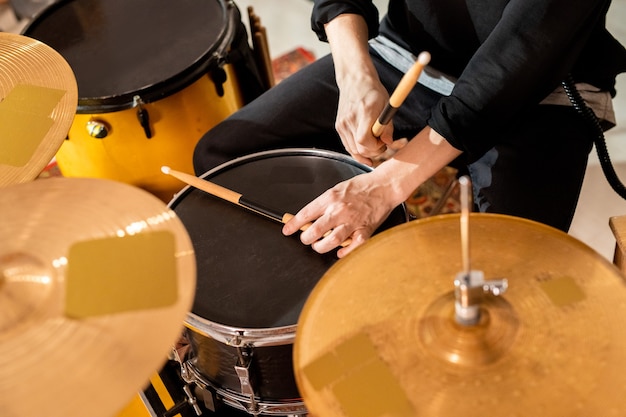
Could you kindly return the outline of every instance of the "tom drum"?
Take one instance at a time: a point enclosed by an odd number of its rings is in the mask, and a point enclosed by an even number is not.
[[[286,237],[281,233],[281,224],[191,187],[186,187],[169,204],[189,231],[197,258],[198,280],[194,305],[185,324],[191,349],[190,357],[183,365],[187,381],[194,381],[200,402],[211,410],[222,404],[251,414],[274,415],[301,415],[307,413],[295,383],[292,364],[292,350],[298,317],[306,299],[320,278],[337,259],[335,252],[321,255],[301,243],[297,235]],[[240,193],[251,200],[280,211],[294,213],[323,192],[337,183],[371,170],[346,156],[331,151],[291,149],[258,153],[226,163],[204,174],[203,178]],[[409,221],[405,206],[398,206],[378,231]]]
[[[250,99],[255,69],[248,46],[246,32],[235,4],[221,0],[178,0],[174,2],[163,0],[61,0],[43,10],[23,31],[24,35],[40,40],[57,51],[68,61],[76,76],[79,96],[76,116],[67,138],[55,157],[63,176],[108,178],[144,188],[168,203],[180,188],[180,182],[161,173],[159,168],[166,163],[192,173],[192,154],[196,143],[205,132],[239,108]],[[249,87],[242,90],[242,77]]]

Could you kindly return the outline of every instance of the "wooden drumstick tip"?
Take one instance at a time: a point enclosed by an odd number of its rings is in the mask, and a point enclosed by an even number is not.
[[[171,168],[167,166],[163,166],[162,165],[161,170],[164,174],[168,174],[169,175],[171,171]]]
[[[421,65],[425,66],[430,62],[431,56],[429,52],[424,51],[419,54],[417,60]]]

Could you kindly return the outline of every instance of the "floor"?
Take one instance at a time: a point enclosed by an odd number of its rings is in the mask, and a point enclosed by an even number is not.
[[[591,247],[608,260],[613,260],[615,240],[608,223],[611,216],[626,215],[626,201],[620,198],[610,187],[604,177],[595,152],[591,157],[578,208],[570,231],[571,235]],[[328,46],[318,41],[310,29],[309,16],[312,4],[309,0],[236,0],[237,5],[243,12],[251,5],[267,29],[270,54],[274,59],[298,47],[304,47],[318,57],[329,52]],[[619,177],[626,183],[626,74],[622,74],[618,79],[618,95],[614,101],[619,125],[607,133],[606,138],[609,153]],[[626,0],[613,0],[607,23],[613,35],[626,44]],[[16,19],[6,0],[0,0],[0,30],[18,33],[28,19]],[[388,0],[376,0],[375,2],[382,11]],[[45,5],[49,0],[31,0],[30,3]],[[28,2],[13,0],[14,5],[23,4]],[[244,16],[244,23],[248,23]]]

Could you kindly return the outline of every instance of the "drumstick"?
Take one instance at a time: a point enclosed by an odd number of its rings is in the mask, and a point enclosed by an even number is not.
[[[384,126],[390,122],[400,106],[406,98],[415,84],[418,80],[424,67],[429,63],[431,57],[428,52],[421,52],[412,66],[403,76],[390,97],[388,102],[378,118],[372,127],[372,134],[378,139],[382,133]]]
[[[282,213],[271,208],[266,207],[243,196],[243,195],[214,183],[186,173],[174,170],[166,166],[162,166],[161,171],[165,174],[170,175],[189,185],[194,187],[207,193],[264,216],[282,223],[286,223],[295,216],[289,213]],[[309,222],[300,228],[301,232],[307,230],[313,223]],[[349,238],[340,244],[343,248],[351,243],[351,239]],[[325,238],[330,232],[330,231],[323,235]]]

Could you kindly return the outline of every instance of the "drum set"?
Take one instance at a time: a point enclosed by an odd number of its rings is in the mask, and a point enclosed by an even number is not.
[[[181,170],[193,172],[190,156],[197,142],[204,133],[259,93],[261,87],[252,86],[256,76],[253,62],[247,61],[246,43],[242,42],[240,15],[234,3],[221,0],[179,0],[174,8],[169,1],[139,0],[130,2],[122,0],[61,0],[44,9],[23,30],[24,35],[42,42],[60,53],[71,67],[77,80],[79,96],[72,125],[55,158],[64,176],[102,178],[128,183],[146,190],[167,202],[180,188],[179,181],[160,174],[164,156]]]
[[[128,8],[152,9],[156,3],[64,0],[49,7],[26,28],[24,35],[0,33],[0,289],[0,413],[3,417],[34,416],[156,417],[183,416],[308,416],[347,417],[487,415],[622,416],[626,391],[626,339],[622,330],[626,309],[626,276],[592,249],[557,229],[515,217],[465,211],[411,221],[404,206],[398,206],[368,242],[340,260],[333,254],[318,255],[294,236],[284,237],[275,221],[159,172],[177,154],[184,170],[195,138],[241,105],[234,65],[221,55],[228,54],[237,15],[228,1],[184,1],[175,12],[155,11],[149,20],[130,23]],[[287,149],[257,153],[230,161],[202,175],[198,180],[232,190],[261,205],[293,213],[334,184],[372,170],[344,155],[317,149]],[[155,56],[170,28],[155,36],[147,28],[165,26],[164,14],[173,21],[191,21],[191,35],[171,50],[172,57]],[[55,154],[64,178],[35,179]],[[120,56],[108,56],[108,45],[130,45]],[[127,32],[132,25],[146,30],[144,39],[135,39]]]

